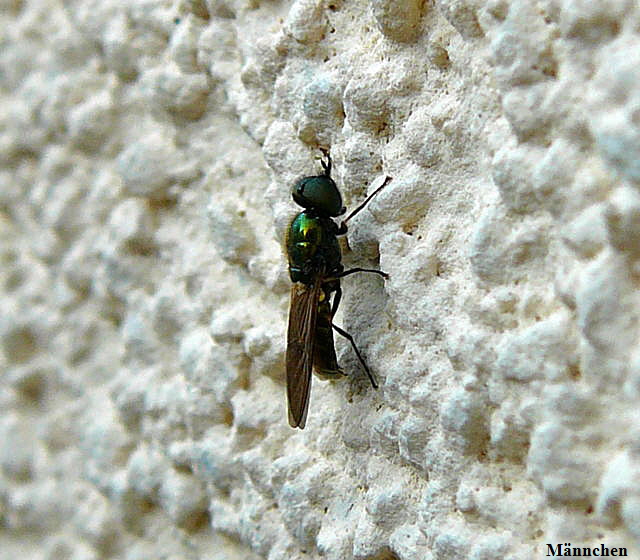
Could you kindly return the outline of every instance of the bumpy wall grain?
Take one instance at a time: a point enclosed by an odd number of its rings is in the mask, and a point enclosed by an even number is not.
[[[549,546],[626,547],[630,556],[640,554],[640,295],[640,7],[630,0],[406,0],[136,0],[2,0],[0,8],[0,533],[2,559],[196,559],[521,560],[546,556]],[[336,320],[351,332],[382,387],[372,391],[347,341],[337,340],[338,357],[349,378],[340,383],[315,381],[307,426],[303,432],[287,426],[283,384],[289,280],[281,245],[286,227],[296,210],[289,193],[295,178],[320,172],[319,147],[331,149],[335,178],[352,208],[387,174],[394,179],[352,223],[343,253],[346,266],[382,267],[390,279],[357,275],[345,279],[343,304]]]

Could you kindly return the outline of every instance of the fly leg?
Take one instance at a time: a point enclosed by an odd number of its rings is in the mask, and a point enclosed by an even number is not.
[[[332,162],[330,154],[328,150],[322,148],[320,149],[326,158],[326,162],[322,160],[321,159],[321,164],[323,168],[325,176],[329,177],[331,176]]]
[[[345,338],[349,341],[359,360],[361,364],[365,370],[373,388],[376,389],[379,387],[376,381],[364,360],[359,351],[351,334],[339,327],[332,323],[332,328],[339,334]]]
[[[332,321],[338,309],[341,300],[342,294],[342,290],[339,282],[337,282],[333,290],[335,293],[331,307],[331,321]]]
[[[385,279],[390,278],[388,274],[380,270],[372,269],[357,268],[353,268],[339,273],[333,276],[332,278],[338,279],[352,274],[361,272],[374,273],[379,275],[385,278]]]
[[[354,351],[365,371],[374,389],[378,389],[378,384],[372,374],[364,360],[351,334],[333,323],[333,319],[340,303],[342,295],[342,289],[338,283],[334,290],[335,292],[331,308],[331,325],[334,330],[349,341]],[[364,269],[354,270],[355,271],[365,271]],[[371,271],[374,272],[381,272],[379,271]]]
[[[360,212],[370,201],[373,198],[393,179],[387,175],[382,185],[379,187],[360,204],[356,209],[352,211],[346,219],[342,221],[338,229],[338,235],[344,235],[347,231],[347,222]],[[329,167],[330,170],[330,164]]]

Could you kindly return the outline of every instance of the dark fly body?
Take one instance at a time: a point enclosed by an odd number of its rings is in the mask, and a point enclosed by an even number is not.
[[[377,383],[361,355],[351,335],[332,322],[340,302],[342,293],[340,278],[358,272],[372,273],[387,277],[383,271],[359,268],[344,270],[338,237],[347,233],[347,222],[365,207],[368,203],[392,178],[387,177],[382,185],[377,189],[339,225],[333,220],[346,212],[339,189],[331,177],[331,157],[325,151],[326,161],[322,161],[323,175],[304,177],[295,184],[292,193],[294,201],[305,209],[291,221],[286,238],[286,246],[289,263],[289,271],[292,282],[286,357],[286,377],[289,424],[293,427],[304,428],[308,410],[312,369],[320,378],[335,379],[345,375],[337,363],[333,335],[334,330],[349,340],[373,387],[377,388]]]

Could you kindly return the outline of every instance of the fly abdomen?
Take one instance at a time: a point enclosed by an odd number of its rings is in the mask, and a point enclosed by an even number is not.
[[[331,323],[331,312],[328,299],[325,293],[321,294],[322,299],[318,304],[318,309],[316,321],[316,331],[313,360],[313,366],[315,374],[322,379],[334,379],[339,378],[345,375],[338,365],[334,344],[333,329]]]

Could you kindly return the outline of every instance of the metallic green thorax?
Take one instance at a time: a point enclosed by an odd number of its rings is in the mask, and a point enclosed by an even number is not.
[[[341,263],[341,251],[337,237],[338,227],[330,218],[319,216],[313,210],[306,210],[297,215],[292,222],[289,228],[286,240],[290,277],[293,282],[301,282],[305,284],[311,284],[320,276],[338,273],[343,270]]]

